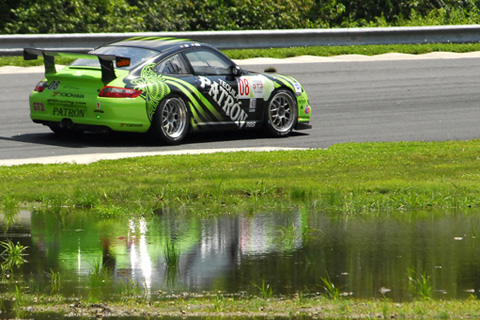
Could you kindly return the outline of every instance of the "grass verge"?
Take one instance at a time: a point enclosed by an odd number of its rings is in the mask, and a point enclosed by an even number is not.
[[[331,210],[355,214],[396,210],[409,210],[435,208],[468,208],[480,206],[480,181],[479,140],[466,141],[374,143],[350,143],[335,145],[325,150],[262,152],[245,152],[147,157],[108,161],[102,161],[88,165],[61,164],[53,165],[26,165],[0,168],[0,209],[11,210],[15,205],[45,209],[89,208],[105,216],[113,216],[121,214],[146,214],[165,207],[180,209],[192,214],[205,215],[283,209],[298,207],[320,210]]]
[[[260,49],[226,50],[223,52],[233,59],[246,59],[259,57],[286,58],[305,55],[320,56],[333,56],[351,54],[369,55],[370,56],[389,53],[422,54],[434,52],[451,52],[460,53],[480,51],[480,43],[472,43],[456,44],[452,43],[446,44],[432,43],[434,44],[382,45],[365,45],[333,46],[301,47],[280,48]],[[20,66],[25,67],[42,65],[44,59],[40,58],[36,60],[24,61],[22,57],[0,57],[0,66]],[[65,65],[72,61],[72,59],[56,57],[56,64]]]

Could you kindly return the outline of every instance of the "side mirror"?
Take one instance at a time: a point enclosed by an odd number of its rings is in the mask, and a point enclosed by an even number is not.
[[[233,76],[240,76],[244,74],[244,73],[243,69],[236,65],[235,65],[231,67],[231,72]]]

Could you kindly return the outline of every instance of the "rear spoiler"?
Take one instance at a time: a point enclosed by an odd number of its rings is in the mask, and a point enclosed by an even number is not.
[[[28,48],[24,48],[24,60],[34,60],[38,58],[38,56],[43,56],[44,60],[45,70],[45,75],[56,73],[55,63],[54,60],[55,56],[68,57],[74,58],[97,59],[99,60],[101,66],[102,76],[102,81],[105,85],[116,78],[113,61],[116,61],[116,67],[125,67],[130,65],[130,58],[116,56],[114,55],[83,53],[77,53],[61,51]]]

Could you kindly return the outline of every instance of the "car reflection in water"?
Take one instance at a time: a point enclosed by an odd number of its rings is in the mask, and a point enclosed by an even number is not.
[[[311,293],[324,292],[322,278],[329,277],[336,287],[359,298],[386,297],[396,300],[412,299],[408,276],[409,269],[428,276],[434,291],[446,298],[466,298],[480,287],[480,271],[477,257],[480,256],[480,238],[471,233],[480,227],[480,214],[438,211],[388,213],[374,216],[331,214],[303,210],[281,213],[252,214],[201,218],[174,211],[162,211],[155,215],[133,218],[102,218],[87,211],[63,211],[57,212],[34,212],[22,211],[17,214],[6,213],[0,216],[1,240],[8,239],[28,247],[26,262],[14,270],[12,281],[23,282],[23,287],[32,289],[32,280],[37,291],[48,291],[51,271],[58,272],[63,280],[60,292],[66,296],[87,296],[95,294],[97,298],[115,298],[129,290],[155,298],[162,294],[189,292],[259,293],[258,288],[263,283],[269,284],[275,294]],[[8,284],[0,284],[1,291],[14,290]]]

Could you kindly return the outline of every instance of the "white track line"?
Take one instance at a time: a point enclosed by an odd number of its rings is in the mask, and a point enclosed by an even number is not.
[[[58,164],[62,163],[79,164],[88,164],[103,160],[113,160],[137,157],[169,155],[203,154],[207,154],[223,152],[262,152],[279,151],[302,150],[309,150],[304,148],[290,148],[268,147],[253,147],[249,148],[223,149],[208,149],[188,150],[166,151],[140,152],[114,153],[85,154],[56,156],[32,158],[20,159],[10,159],[0,160],[0,166],[13,166],[29,164]]]

